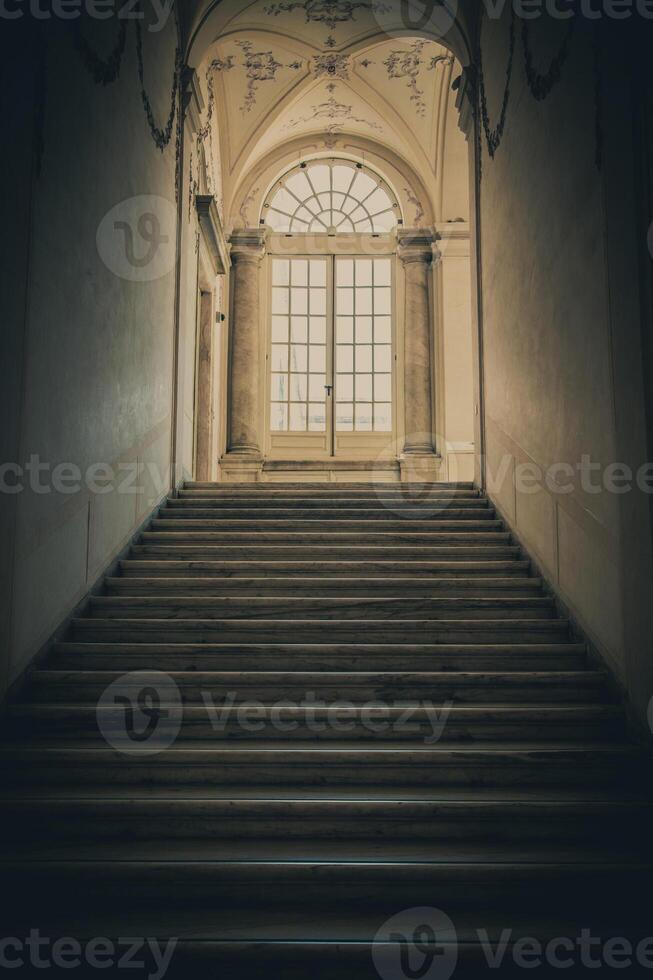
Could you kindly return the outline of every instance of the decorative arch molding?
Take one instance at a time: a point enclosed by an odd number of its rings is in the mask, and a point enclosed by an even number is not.
[[[301,162],[337,157],[363,163],[386,181],[396,197],[407,227],[430,227],[434,222],[434,208],[426,187],[410,165],[390,149],[372,140],[343,135],[327,148],[324,144],[325,134],[318,134],[311,140],[301,137],[275,151],[257,164],[244,176],[236,190],[228,214],[228,231],[256,226],[265,200],[271,189],[288,171]]]
[[[471,39],[474,35],[472,27],[478,14],[477,0],[444,0],[455,14],[452,25],[444,37],[427,26],[411,25],[406,27],[398,14],[396,25],[387,20],[382,27],[359,34],[346,49],[350,52],[355,53],[369,44],[390,34],[396,38],[417,37],[438,42],[450,50],[464,68],[473,61],[473,45]],[[193,15],[189,15],[187,22],[188,40],[186,47],[186,63],[192,67],[198,67],[212,44],[224,34],[230,22],[240,11],[239,0],[199,0]],[[346,0],[334,0],[334,6],[344,8],[350,6]],[[311,0],[302,0],[298,8],[309,6]],[[271,17],[270,29],[274,30],[274,19]],[[293,40],[302,40],[299,35]]]

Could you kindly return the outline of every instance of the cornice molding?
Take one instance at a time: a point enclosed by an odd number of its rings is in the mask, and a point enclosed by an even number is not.
[[[201,127],[201,116],[205,106],[198,75],[195,69],[185,66],[182,70],[181,84],[182,98],[182,111],[189,124],[193,134],[197,133]]]
[[[201,232],[209,253],[215,275],[225,274],[230,264],[229,254],[214,195],[196,195],[196,206]]]

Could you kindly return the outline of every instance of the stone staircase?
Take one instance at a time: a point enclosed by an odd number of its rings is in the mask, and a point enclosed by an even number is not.
[[[587,651],[485,497],[470,485],[324,484],[190,484],[167,502],[98,595],[4,713],[1,751],[4,895],[11,895],[10,934],[21,937],[37,926],[48,935],[179,938],[168,976],[359,978],[449,977],[450,973],[405,972],[389,918],[424,905],[446,913],[456,932],[437,933],[439,954],[458,957],[455,976],[477,976],[487,968],[481,930],[495,943],[511,929],[501,973],[511,974],[513,943],[522,936],[575,938],[589,925],[604,938],[653,935],[637,896],[653,870],[649,839],[653,804],[648,753],[630,740],[608,677],[588,661]],[[420,962],[413,941],[430,913],[408,912],[405,947]]]

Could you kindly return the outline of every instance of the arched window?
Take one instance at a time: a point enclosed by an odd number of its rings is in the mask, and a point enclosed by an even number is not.
[[[276,233],[388,233],[402,222],[399,205],[390,188],[379,176],[362,165],[343,159],[330,159],[301,164],[290,171],[272,188],[263,206],[263,219]]]

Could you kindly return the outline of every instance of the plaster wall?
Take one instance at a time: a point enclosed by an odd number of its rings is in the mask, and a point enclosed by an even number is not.
[[[11,455],[22,467],[35,454],[43,465],[37,490],[24,478],[24,489],[12,497],[14,539],[10,554],[3,557],[14,579],[13,592],[4,593],[3,648],[6,652],[3,687],[12,682],[62,620],[67,616],[169,487],[173,353],[175,216],[175,138],[162,152],[155,146],[141,101],[133,24],[129,25],[126,47],[118,79],[105,87],[94,82],[74,47],[70,24],[52,21],[43,28],[43,62],[31,25],[18,47],[26,68],[26,84],[17,99],[20,110],[10,122],[18,140],[14,150],[24,165],[31,157],[28,141],[41,148],[38,169],[21,171],[19,193],[9,205],[8,222],[16,234],[6,236],[15,252],[15,302],[5,323],[16,357],[3,361],[3,390],[10,393]],[[99,253],[96,236],[104,216],[116,206],[142,194],[165,199],[164,211],[172,216],[172,258],[163,274],[151,281],[133,281],[110,269]],[[161,33],[143,32],[146,83],[157,125],[163,125],[168,116],[177,36],[173,17]],[[115,25],[97,22],[83,25],[90,45],[105,56],[115,42]],[[85,475],[96,463],[111,467],[116,478],[102,481],[102,493],[89,490]],[[71,464],[83,474],[80,482],[72,471],[61,471],[59,490],[50,477],[57,464]],[[44,86],[31,83],[43,66]],[[38,120],[31,135],[25,120]]]

